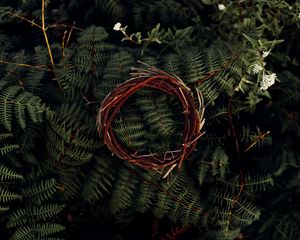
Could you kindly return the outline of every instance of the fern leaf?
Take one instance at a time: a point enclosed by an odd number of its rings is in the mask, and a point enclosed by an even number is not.
[[[139,183],[139,187],[137,195],[136,203],[135,203],[137,211],[143,213],[148,210],[152,207],[155,200],[157,189],[152,185],[150,183],[155,181],[156,179],[157,181],[157,174],[154,174],[150,172],[145,174],[144,175],[144,179],[145,177],[144,183],[140,184]],[[147,183],[150,182],[149,184]]]
[[[23,179],[23,176],[14,171],[2,164],[0,164],[0,181],[11,180]]]
[[[34,230],[39,237],[43,237],[58,233],[65,230],[65,227],[59,224],[53,223],[44,223],[42,224],[38,224],[34,226]]]
[[[52,197],[55,192],[57,192],[57,188],[56,181],[53,177],[52,179],[48,179],[34,182],[30,187],[23,190],[23,193],[25,197],[29,198],[35,203],[39,205],[40,204],[44,201]]]
[[[41,206],[35,206],[31,209],[28,210],[28,214],[30,217],[34,217],[37,220],[46,220],[56,215],[62,211],[64,207],[64,205],[55,204],[51,203],[53,204],[45,204]]]
[[[30,240],[35,239],[34,233],[32,232],[32,228],[29,226],[21,226],[23,227],[19,227],[13,234],[10,239],[13,240]]]
[[[202,159],[199,164],[199,168],[197,173],[199,182],[202,185],[205,179],[209,172],[212,176],[218,176],[223,179],[224,179],[225,175],[228,170],[228,156],[225,152],[224,149],[220,147],[216,147],[212,152],[208,152]]]
[[[17,226],[26,224],[28,220],[27,218],[26,209],[19,208],[15,210],[8,215],[8,221],[7,226],[8,228],[15,227]]]
[[[22,88],[17,86],[6,87],[1,93],[0,96],[0,112],[1,116],[0,121],[5,127],[7,129],[11,132],[12,122],[13,116],[17,119],[17,121],[22,128],[26,128],[26,121],[25,108],[28,113],[31,119],[34,123],[43,121],[42,115],[47,109],[44,104],[41,103],[41,99],[39,97],[35,96],[28,92],[22,92]],[[15,114],[13,115],[13,109]]]
[[[6,206],[0,206],[0,213],[8,211],[10,208]]]
[[[133,108],[128,107],[124,107],[124,109],[116,118],[113,124],[113,128],[116,133],[121,141],[127,146],[132,149],[138,150],[141,151],[146,147],[147,143],[147,141],[145,137],[146,135],[146,130],[145,125],[142,118],[142,115]]]
[[[123,17],[125,9],[124,8],[122,5],[120,0],[95,0],[96,6],[100,8],[101,12],[104,14],[108,14],[114,19],[119,19]]]
[[[111,162],[112,162],[110,158],[106,158],[98,156],[96,156],[95,159],[95,163],[91,171],[86,177],[86,178],[83,190],[82,195],[84,199],[90,202],[93,202],[98,200],[103,197],[105,193],[106,193],[110,190],[112,186],[112,182],[114,179]]]
[[[19,145],[13,144],[4,144],[4,146],[1,146],[0,149],[0,155],[5,155],[18,149],[19,149]]]
[[[110,208],[112,213],[115,214],[119,213],[120,211],[124,210],[129,207],[133,204],[134,197],[134,193],[135,193],[138,181],[134,178],[132,177],[130,172],[125,168],[122,168],[120,172],[119,173],[119,177],[116,182],[115,185],[114,189],[112,193],[110,204]]]
[[[20,87],[11,87],[4,89],[0,95],[0,116],[1,114],[0,123],[2,123],[10,132],[11,130],[12,124],[11,126],[12,114],[12,106],[11,97],[15,96],[21,89]]]
[[[23,197],[20,195],[9,191],[9,190],[2,188],[0,188],[0,202],[6,203],[14,200],[20,199]]]
[[[129,78],[129,74],[131,69],[136,63],[134,59],[128,51],[124,50],[120,50],[119,52],[114,53],[108,61],[105,67],[103,72],[103,76],[100,80],[96,89],[95,90],[95,95],[98,100],[103,100],[107,95],[110,92],[114,89],[117,84],[124,82]]]
[[[0,134],[0,141],[10,138],[14,135],[10,133],[3,133],[5,134]]]

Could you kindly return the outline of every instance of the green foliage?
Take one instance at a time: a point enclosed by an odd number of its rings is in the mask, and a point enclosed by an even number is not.
[[[122,210],[126,209],[127,208],[133,204],[134,196],[135,189],[138,182],[136,178],[132,178],[130,171],[123,167],[119,173],[118,178],[114,187],[111,198],[110,203],[110,207],[111,211],[113,214],[117,214]]]
[[[70,119],[64,118],[60,119],[57,114],[50,114],[48,119],[49,123],[48,126],[47,135],[49,140],[47,145],[49,157],[49,161],[53,163],[56,162],[62,165],[71,166],[77,166],[85,163],[91,160],[93,155],[93,151],[99,147],[99,144],[96,143],[94,139],[90,138],[85,132],[87,132],[89,126],[84,125],[83,123],[90,120],[80,112],[75,107],[69,108],[70,105],[60,107],[60,112],[62,113],[61,118],[65,113],[67,117],[68,111],[76,111],[77,114],[79,114],[76,119]],[[78,125],[78,127],[82,126],[82,131],[77,131],[73,129]],[[78,121],[81,117],[82,122]]]
[[[10,192],[8,190],[4,189],[0,189],[0,202],[6,203],[7,202],[18,199],[22,198],[22,196],[21,195]]]
[[[187,233],[177,238],[213,240],[254,239],[299,239],[299,203],[300,157],[298,145],[300,139],[299,116],[300,84],[299,73],[300,5],[298,1],[231,1],[205,0],[201,1],[145,0],[45,1],[45,12],[41,9],[43,1],[9,1],[3,0],[0,9],[0,208],[1,219],[0,234],[3,239],[148,239],[149,233],[170,228],[175,224],[185,225]],[[107,149],[95,123],[100,104],[113,89],[131,78],[132,67],[140,66],[138,60],[179,77],[189,88],[198,110],[205,108],[204,135],[198,139],[195,151],[183,163],[181,169],[174,165],[163,169],[145,170],[121,160]],[[183,108],[178,100],[158,90],[146,88],[137,92],[125,102],[112,125],[116,136],[124,145],[137,153],[169,155],[181,148],[184,125]],[[162,225],[152,229],[149,227],[157,217]],[[118,32],[113,29],[118,21],[122,25]],[[202,94],[205,106],[198,106]],[[49,61],[52,53],[54,65]],[[43,33],[43,20],[46,29]]]
[[[39,205],[44,201],[52,197],[55,192],[56,194],[57,190],[56,180],[52,178],[52,179],[41,180],[40,182],[34,182],[30,187],[26,188],[23,190],[24,194],[24,196],[30,198],[32,202],[33,202],[38,205]]]
[[[103,0],[95,0],[95,5],[100,9],[103,14],[107,14],[111,16],[114,20],[123,18],[125,14],[125,9],[122,5],[122,1],[118,0],[107,0],[109,1]]]
[[[29,239],[27,240],[34,239],[46,239],[42,237],[51,235],[64,230],[65,228],[61,225],[57,224],[53,224],[49,223],[50,224],[39,224],[32,226],[25,226],[21,228],[20,228],[12,235],[11,239],[13,240],[22,239],[24,240]],[[48,239],[53,239],[51,238],[45,238]]]
[[[9,168],[2,164],[0,166],[0,180],[3,181],[10,180],[23,179],[23,176],[22,175],[17,173]]]
[[[96,97],[99,101],[102,101],[107,95],[110,92],[114,89],[116,85],[126,81],[129,77],[129,74],[130,70],[135,64],[134,58],[129,53],[127,50],[122,49],[111,56],[107,62],[106,66],[104,67],[103,74],[102,78],[98,80],[98,83],[95,89],[95,93]]]
[[[89,172],[85,177],[84,190],[83,188],[82,196],[84,199],[90,202],[94,202],[104,197],[105,193],[107,193],[111,190],[112,186],[112,181],[114,180],[114,176],[112,168],[112,159],[108,157],[104,158],[99,156],[95,156],[93,160],[92,171]]]
[[[3,117],[1,119],[1,123],[7,130],[12,131],[12,120],[16,118],[18,125],[25,129],[26,123],[28,118],[35,123],[42,122],[44,118],[44,114],[47,110],[46,106],[44,105],[39,97],[35,96],[28,92],[23,92],[22,88],[18,86],[10,86],[4,87],[4,85],[1,89],[0,102],[1,100],[0,112]]]
[[[207,152],[207,154],[204,158],[199,161],[199,169],[197,173],[198,180],[201,186],[205,181],[205,177],[210,173],[213,176],[218,176],[223,179],[224,179],[225,175],[228,171],[228,156],[224,151],[222,148],[218,147],[217,148],[212,151],[214,152]]]
[[[170,182],[163,182],[162,184],[161,191],[158,192],[154,210],[154,212],[158,217],[167,216],[174,221],[179,221],[185,225],[194,224],[198,224],[200,220],[201,216],[203,212],[203,206],[201,202],[201,198],[199,193],[195,189],[192,182],[184,175],[184,171],[173,176]]]

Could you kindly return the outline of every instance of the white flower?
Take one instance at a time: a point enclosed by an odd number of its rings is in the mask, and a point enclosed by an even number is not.
[[[262,67],[260,64],[256,64],[253,66],[253,70],[252,70],[254,74],[257,74],[264,69]]]
[[[218,8],[220,11],[224,11],[226,8],[224,4],[218,4]]]
[[[121,23],[119,22],[115,24],[113,28],[113,30],[118,31],[122,30],[121,29]]]
[[[270,51],[263,51],[262,58],[266,58],[270,53]]]
[[[275,83],[275,79],[277,78],[276,73],[272,73],[270,74],[264,75],[263,74],[262,79],[260,83],[260,89],[262,90],[266,90]]]

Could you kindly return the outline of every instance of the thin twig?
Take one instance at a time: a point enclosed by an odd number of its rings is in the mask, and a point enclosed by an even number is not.
[[[258,129],[259,136],[255,139],[253,143],[252,143],[245,149],[243,153],[246,153],[247,152],[252,148],[259,142],[264,140],[265,137],[269,134],[270,134],[270,131],[268,131],[265,133],[261,134],[260,130]]]
[[[54,67],[54,62],[51,49],[50,46],[47,34],[46,33],[47,28],[46,30],[45,26],[45,0],[42,0],[42,17],[41,15],[42,23],[42,29],[44,36],[48,51],[52,67],[53,69]]]
[[[18,15],[14,13],[9,12],[7,13],[13,17],[15,17],[21,20],[31,24],[32,25],[42,30],[42,27],[33,21],[25,18],[25,17]]]
[[[34,68],[39,70],[48,71],[49,71],[48,66],[46,65],[32,65],[24,63],[20,63],[10,62],[2,60],[0,60],[0,64],[15,65],[19,67],[30,68]]]

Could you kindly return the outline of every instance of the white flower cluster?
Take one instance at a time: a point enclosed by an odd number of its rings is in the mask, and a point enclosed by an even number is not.
[[[218,8],[220,11],[224,11],[226,8],[224,4],[218,4]]]
[[[120,31],[122,29],[121,24],[120,22],[119,22],[115,24],[113,28],[113,30],[118,31]]]
[[[270,74],[266,74],[262,76],[262,79],[260,83],[260,89],[262,90],[266,90],[275,83],[275,79],[277,78],[276,73],[272,73]]]
[[[263,70],[263,68],[260,64],[256,64],[254,65],[252,70],[254,74],[258,74],[259,72]]]

